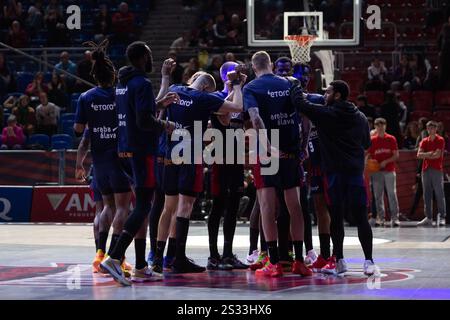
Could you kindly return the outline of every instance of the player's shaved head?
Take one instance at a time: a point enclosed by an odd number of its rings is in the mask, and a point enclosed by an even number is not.
[[[259,71],[266,70],[271,68],[271,59],[269,54],[265,51],[260,51],[255,53],[252,57],[252,65],[255,70],[255,71]]]
[[[192,85],[195,81],[196,79],[202,75],[207,74],[207,73],[203,71],[199,71],[195,73],[189,78],[188,82],[187,80],[187,85]]]

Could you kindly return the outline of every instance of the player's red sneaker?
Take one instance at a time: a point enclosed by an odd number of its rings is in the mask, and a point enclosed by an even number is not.
[[[249,268],[253,271],[263,268],[267,263],[269,261],[269,257],[266,255],[262,255],[260,254],[257,261],[249,266]]]
[[[335,256],[331,256],[328,260],[327,263],[321,270],[322,273],[333,274],[337,273],[336,272],[336,258]]]
[[[319,255],[317,259],[310,267],[313,272],[320,273],[322,268],[324,268],[327,264],[327,260],[324,259],[322,255]]]
[[[297,260],[293,262],[292,269],[292,273],[294,274],[298,274],[304,276],[312,276],[312,271],[302,262]]]
[[[283,274],[283,269],[281,264],[279,263],[278,263],[274,265],[270,263],[270,260],[264,267],[255,271],[255,275],[257,276],[274,277],[281,277]]]

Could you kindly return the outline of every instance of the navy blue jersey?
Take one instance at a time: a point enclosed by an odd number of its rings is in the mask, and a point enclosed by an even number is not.
[[[145,73],[137,71],[131,67],[120,69],[119,76],[119,82],[116,88],[116,101],[118,116],[119,133],[118,152],[124,152],[137,153],[147,155],[157,155],[158,137],[159,133],[151,131],[145,131],[139,128],[137,124],[137,114],[145,110],[150,112],[156,115],[156,105],[151,82]]]
[[[318,134],[316,126],[312,124],[308,145],[309,157],[311,166],[318,167],[321,165],[320,146]],[[317,104],[325,104],[324,96],[317,94],[308,94],[306,99],[311,102]]]
[[[290,95],[291,82],[285,78],[271,74],[266,74],[253,80],[245,86],[243,92],[244,106],[244,110],[247,111],[252,108],[258,108],[261,117],[268,132],[268,137],[270,140],[270,130],[275,129],[279,129],[279,149],[284,152],[298,155],[300,148],[299,121],[299,116],[291,102]]]
[[[177,85],[172,85],[169,90],[178,94],[180,98],[179,102],[171,104],[167,109],[168,120],[175,122],[176,126],[176,129],[185,129],[190,133],[192,147],[194,140],[194,121],[202,121],[202,134],[206,131],[209,118],[212,112],[217,112],[224,103],[224,99],[216,95],[202,91],[196,90],[189,87]],[[167,142],[168,147],[167,148],[166,156],[171,159],[170,155],[174,146],[182,141],[170,141],[170,137]],[[185,138],[179,140],[185,140]]]
[[[96,87],[81,94],[78,100],[75,119],[76,123],[87,125],[89,132],[89,137],[91,144],[91,154],[94,162],[108,161],[113,156],[117,154],[117,127],[118,125],[114,92],[114,88],[105,88]]]

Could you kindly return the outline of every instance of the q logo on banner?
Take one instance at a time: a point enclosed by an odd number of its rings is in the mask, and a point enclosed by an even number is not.
[[[0,219],[3,219],[5,221],[11,221],[13,217],[9,217],[8,214],[10,213],[11,207],[11,203],[8,199],[4,198],[0,198],[0,214]],[[1,209],[2,208],[3,206],[3,209]],[[2,204],[4,205],[1,205]]]

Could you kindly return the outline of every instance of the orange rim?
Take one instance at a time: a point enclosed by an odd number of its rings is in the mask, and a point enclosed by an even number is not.
[[[286,41],[295,41],[302,46],[307,44],[311,41],[313,41],[316,37],[317,36],[309,35],[289,35],[285,36],[285,38]]]

